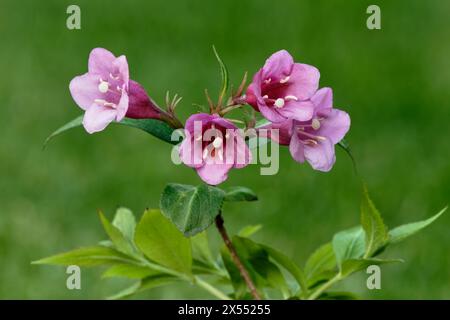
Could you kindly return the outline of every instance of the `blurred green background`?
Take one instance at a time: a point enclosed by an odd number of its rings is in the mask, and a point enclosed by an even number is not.
[[[81,291],[70,291],[65,288],[65,268],[30,265],[30,261],[79,246],[92,244],[105,238],[96,213],[100,207],[110,218],[118,205],[130,207],[139,216],[145,207],[158,207],[160,193],[167,182],[198,184],[199,179],[193,170],[171,164],[169,146],[137,130],[114,126],[101,133],[90,136],[79,128],[58,138],[43,152],[42,143],[49,132],[82,113],[72,100],[68,88],[69,81],[75,76],[86,72],[88,55],[91,49],[99,46],[127,56],[132,78],[143,84],[153,98],[162,103],[166,89],[185,97],[178,109],[182,119],[197,109],[191,103],[204,103],[204,87],[215,93],[219,86],[218,68],[210,46],[215,44],[228,66],[233,82],[237,84],[246,70],[252,75],[274,51],[285,48],[299,61],[317,66],[321,72],[321,85],[334,88],[335,105],[351,114],[352,126],[348,136],[362,177],[367,181],[372,197],[390,227],[422,219],[435,213],[449,202],[450,180],[450,58],[450,1],[394,0],[376,2],[382,9],[382,30],[368,30],[366,8],[375,1],[323,0],[264,1],[260,0],[212,1],[24,1],[0,0],[0,109],[0,298],[66,298],[102,298],[125,286],[125,282],[100,279],[101,270],[83,269]],[[227,205],[224,213],[229,232],[237,232],[243,225],[260,223],[265,226],[256,237],[258,241],[274,245],[301,263],[319,245],[329,240],[335,231],[358,224],[360,189],[350,161],[342,150],[337,150],[337,162],[331,173],[323,174],[291,160],[288,149],[281,149],[280,172],[274,176],[261,176],[257,165],[233,171],[225,185],[245,185],[255,190],[261,198],[257,203]],[[422,298],[450,298],[450,215],[448,211],[438,222],[418,235],[391,249],[386,256],[404,258],[406,263],[383,267],[382,290],[368,291],[365,286],[365,275],[354,276],[340,288],[353,290],[365,298],[385,299]],[[210,298],[206,294],[186,284],[146,292],[137,298]],[[82,30],[66,29],[66,7],[77,3],[81,8]],[[211,229],[210,238],[217,239],[216,231]]]

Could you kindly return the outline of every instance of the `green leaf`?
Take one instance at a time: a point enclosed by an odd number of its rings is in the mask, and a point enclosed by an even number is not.
[[[225,192],[225,196],[224,200],[227,201],[231,202],[246,201],[254,201],[259,200],[257,196],[253,191],[248,188],[244,187],[236,186],[237,187],[232,187],[227,189]]]
[[[115,247],[112,241],[110,240],[102,240],[97,243],[101,246],[102,246],[110,248],[113,248],[114,250]]]
[[[172,141],[171,137],[174,129],[167,124],[167,123],[160,120],[154,119],[138,119],[124,118],[122,121],[117,123],[118,124],[127,126],[139,129],[165,142],[175,145],[179,143],[179,141]]]
[[[325,272],[332,270],[336,268],[336,258],[334,253],[332,243],[326,243],[313,252],[306,262],[304,270],[306,279],[308,280],[308,285],[312,285],[311,280],[316,278],[317,282],[317,277]],[[320,278],[324,278],[323,276]]]
[[[342,270],[340,272],[341,278],[346,277],[353,273],[367,268],[368,266],[373,265],[379,265],[383,264],[392,263],[403,262],[403,260],[399,259],[375,259],[371,258],[373,259],[353,259],[345,261],[342,266]]]
[[[190,240],[184,237],[175,227],[172,223],[163,216],[159,210],[146,210],[136,228],[135,237],[136,246],[150,259],[166,267],[185,274],[190,274],[192,262],[191,247]]]
[[[159,274],[160,275],[154,275],[147,277],[140,281],[121,291],[114,295],[107,298],[108,300],[112,300],[123,299],[128,297],[134,294],[138,293],[157,287],[169,284],[180,280],[177,278],[172,276]]]
[[[210,266],[215,266],[215,261],[212,255],[209,245],[209,243],[206,231],[204,231],[199,233],[192,237],[191,236],[192,253],[193,257],[198,260],[201,261]]]
[[[361,224],[365,232],[366,238],[366,248],[365,252],[364,257],[371,257],[378,249],[382,247],[387,243],[388,239],[388,233],[387,228],[384,224],[382,218],[380,214],[371,200],[368,193],[367,187],[364,184],[363,189],[363,197],[361,205]]]
[[[239,236],[243,237],[247,237],[247,238],[251,236],[257,232],[262,228],[262,225],[260,224],[256,225],[252,225],[246,226],[239,231],[238,234]]]
[[[103,278],[107,278],[118,277],[133,279],[141,279],[147,277],[151,275],[162,274],[158,271],[156,271],[148,267],[131,264],[119,263],[121,264],[116,264],[107,269],[102,275]]]
[[[263,246],[254,242],[250,239],[237,236],[233,236],[233,244],[243,264],[246,266],[247,270],[251,270],[253,271],[249,274],[254,276],[255,285],[261,289],[267,287],[278,289],[282,292],[285,297],[289,296],[289,290],[286,282],[279,268],[269,260],[269,250],[280,260],[287,264],[289,264],[285,256],[282,254],[271,248],[268,250]]]
[[[127,126],[139,129],[164,141],[173,144],[177,144],[179,141],[172,141],[171,136],[174,129],[164,122],[159,120],[153,119],[137,119],[125,118],[120,122],[113,122],[113,124],[118,124]],[[80,127],[82,126],[83,116],[79,116],[61,127],[55,131],[46,139],[44,143],[44,148],[55,137],[73,128]]]
[[[141,285],[141,282],[136,282],[130,286],[118,292],[117,293],[106,298],[108,300],[115,300],[124,299],[136,293],[139,289]]]
[[[336,261],[339,267],[341,267],[343,262],[350,259],[359,258],[364,254],[365,250],[365,236],[364,231],[360,226],[346,230],[342,231],[334,235],[332,242],[332,246],[336,257]]]
[[[133,247],[129,241],[125,238],[121,231],[111,224],[101,211],[99,211],[99,216],[102,223],[104,229],[117,249],[117,250],[122,252],[126,254],[133,255],[135,251]]]
[[[263,249],[267,251],[268,255],[277,263],[284,268],[291,274],[298,284],[302,290],[302,292],[307,292],[307,288],[306,279],[303,272],[298,265],[294,262],[287,256],[283,253],[273,248],[266,245],[261,245]]]
[[[129,257],[113,249],[102,246],[93,246],[91,247],[85,247],[77,249],[45,258],[32,262],[34,264],[64,265],[92,266],[103,265],[118,263],[134,263],[135,261]]]
[[[181,232],[186,236],[192,236],[204,230],[212,224],[215,218],[219,214],[223,201],[224,193],[221,189],[203,184],[198,186],[194,186],[178,184],[168,184],[163,192],[161,200],[161,209],[164,215],[174,223]]]
[[[447,206],[438,213],[430,218],[425,220],[412,223],[405,224],[395,228],[389,231],[389,243],[397,243],[414,234],[423,229],[432,223],[442,215],[447,209]]]
[[[350,158],[352,162],[355,174],[356,172],[357,174],[357,167],[356,162],[352,153],[349,143],[344,139],[342,139],[339,143],[338,141],[338,146],[342,148],[347,154]]]
[[[234,290],[234,299],[243,299],[247,294],[247,288],[245,283],[238,269],[235,265],[227,248],[223,246],[220,251],[221,257],[224,265],[227,271],[232,285]],[[257,277],[252,270],[246,270],[251,273],[251,277],[253,280]]]
[[[316,287],[321,284],[330,280],[334,277],[335,277],[337,272],[334,270],[326,270],[319,273],[318,273],[307,279],[307,284],[309,289],[315,288]]]
[[[117,228],[130,243],[133,243],[134,239],[134,234],[136,225],[136,221],[134,216],[132,212],[128,209],[123,207],[117,209],[115,216],[113,220],[112,225]]]
[[[222,80],[222,84],[219,96],[222,97],[219,99],[221,99],[225,98],[229,85],[229,80],[228,71],[226,66],[216,50],[215,46],[213,46],[213,50],[220,67],[221,76]]]
[[[318,300],[359,300],[358,296],[350,292],[336,292],[331,291],[333,292],[325,292],[318,297]]]
[[[230,284],[227,271],[225,269],[218,265],[213,265],[210,263],[206,263],[200,260],[198,260],[194,258],[193,261],[192,268],[192,272],[197,275],[212,275],[216,276],[214,281],[221,281],[225,283],[226,284]]]
[[[147,290],[164,285],[166,285],[175,282],[180,281],[180,279],[176,277],[168,275],[158,274],[160,275],[155,275],[144,278],[141,282],[141,285],[139,291],[140,292]]]
[[[43,146],[45,148],[49,141],[60,134],[64,132],[73,128],[78,127],[82,125],[83,117],[84,116],[78,116],[78,117],[72,120],[56,130],[49,136],[46,139]]]

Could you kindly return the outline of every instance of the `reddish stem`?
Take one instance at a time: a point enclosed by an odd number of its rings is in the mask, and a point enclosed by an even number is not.
[[[251,294],[255,300],[261,300],[261,299],[251,278],[250,277],[248,272],[240,260],[234,247],[230,239],[224,226],[224,221],[221,214],[217,215],[215,220],[216,226],[224,242],[230,253],[232,259],[239,271],[246,284],[249,289]]]

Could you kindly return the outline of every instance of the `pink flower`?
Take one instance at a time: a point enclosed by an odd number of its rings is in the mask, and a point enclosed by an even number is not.
[[[105,49],[101,48],[94,48],[89,55],[88,68],[88,72],[83,75],[75,77],[70,83],[69,87],[72,96],[75,101],[85,112],[83,124],[87,132],[92,133],[103,130],[107,125],[113,121],[121,121],[125,116],[133,118],[159,118],[161,114],[161,110],[152,102],[141,85],[134,81],[129,79],[129,75],[128,64],[125,56],[115,57],[112,53]]]
[[[294,63],[292,56],[286,50],[282,50],[275,53],[268,58],[264,66],[255,74],[252,82],[247,89],[247,103],[253,106],[256,110],[261,112],[263,116],[272,122],[283,122],[288,119],[294,119],[300,121],[307,121],[311,119],[314,111],[314,107],[310,99],[318,89],[320,74],[318,70],[314,67],[306,64]]]
[[[306,160],[316,170],[328,172],[335,163],[335,150],[334,146],[343,138],[350,128],[350,117],[346,112],[333,108],[332,98],[332,90],[329,88],[322,88],[311,98],[314,108],[313,119],[306,121],[288,120],[282,123],[277,123],[270,125],[270,129],[279,129],[279,138],[277,142],[281,144],[289,144],[289,149],[292,156],[296,161],[302,163]]]
[[[216,185],[221,183],[227,179],[228,171],[232,168],[244,168],[251,160],[251,154],[238,128],[233,123],[215,114],[211,115],[209,114],[201,113],[190,116],[187,120],[185,126],[185,137],[179,148],[180,158],[184,164],[195,169],[202,180],[211,185]]]

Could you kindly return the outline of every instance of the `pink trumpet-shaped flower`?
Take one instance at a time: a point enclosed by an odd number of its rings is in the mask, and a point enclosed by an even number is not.
[[[216,185],[221,183],[227,179],[228,171],[232,168],[244,168],[251,160],[251,154],[239,129],[231,122],[215,114],[213,115],[202,113],[192,115],[187,119],[185,127],[185,137],[179,148],[180,158],[184,164],[195,169],[202,180],[211,185]]]
[[[276,141],[281,144],[289,145],[289,149],[292,156],[297,162],[303,163],[306,159],[314,169],[325,172],[330,171],[335,162],[335,144],[341,141],[350,128],[350,117],[346,112],[333,108],[332,97],[332,90],[329,88],[322,88],[310,99],[314,105],[314,113],[312,119],[307,121],[288,120],[282,123],[274,123],[269,126],[272,129],[279,129],[279,137]]]
[[[294,63],[292,56],[286,50],[282,50],[275,53],[268,58],[264,66],[255,74],[252,82],[247,89],[246,97],[247,103],[253,106],[256,110],[261,112],[264,117],[272,122],[283,122],[289,119],[301,121],[307,121],[311,119],[314,111],[314,107],[310,99],[318,89],[320,74],[318,70],[314,67],[306,64]]]
[[[70,83],[69,87],[72,96],[75,101],[85,112],[83,120],[83,125],[88,133],[92,133],[101,131],[110,123],[114,121],[120,122],[125,116],[133,118],[160,118],[161,111],[150,99],[141,85],[134,81],[129,79],[129,75],[128,64],[125,56],[115,57],[112,53],[105,49],[101,48],[94,48],[89,55],[88,68],[88,72],[83,75],[75,77]]]

